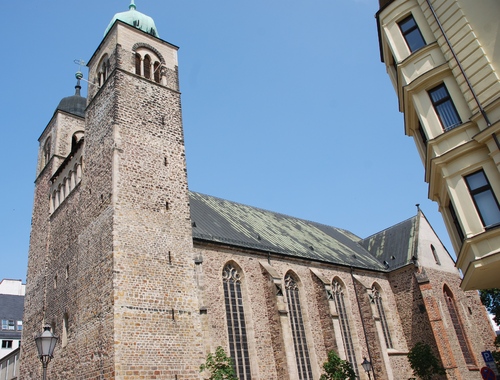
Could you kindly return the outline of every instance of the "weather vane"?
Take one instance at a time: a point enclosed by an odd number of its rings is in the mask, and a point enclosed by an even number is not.
[[[75,64],[79,65],[79,69],[77,73],[76,72],[75,77],[79,80],[83,78],[83,73],[81,71],[82,66],[86,64],[86,62],[80,59],[75,59],[74,62]]]

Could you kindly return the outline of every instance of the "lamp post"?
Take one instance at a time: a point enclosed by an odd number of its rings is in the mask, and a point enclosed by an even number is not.
[[[43,380],[46,380],[47,366],[50,361],[53,357],[54,349],[58,339],[58,337],[51,333],[51,329],[49,325],[45,325],[43,333],[35,337],[35,342],[37,347],[39,360],[42,362],[43,370]]]
[[[372,370],[372,366],[371,362],[366,359],[366,356],[361,364],[365,371],[368,375],[369,379],[371,380],[371,376],[370,373]]]

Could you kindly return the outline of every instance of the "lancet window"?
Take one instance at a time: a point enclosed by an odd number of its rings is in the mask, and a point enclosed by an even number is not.
[[[372,302],[374,302],[376,306],[377,310],[379,316],[382,329],[387,348],[393,348],[393,344],[388,323],[384,309],[382,296],[376,286],[374,285],[371,290],[372,294]]]
[[[357,374],[357,367],[358,367],[355,354],[354,346],[351,334],[348,315],[344,297],[344,290],[342,285],[338,280],[334,280],[332,284],[332,291],[337,311],[339,321],[341,329],[341,333],[344,345],[346,357],[351,364]]]
[[[228,264],[224,267],[222,276],[223,280],[227,322],[230,352],[230,355],[234,361],[235,368],[238,379],[247,380],[251,380],[251,370],[247,338],[247,333],[244,312],[241,284],[241,275],[238,269],[233,264]]]
[[[298,372],[299,380],[313,380],[312,369],[307,344],[305,330],[299,296],[299,289],[297,281],[288,273],[285,277],[285,284],[290,323],[293,337],[296,361]]]
[[[97,72],[98,78],[98,86],[102,86],[107,79],[109,75],[110,66],[109,59],[107,55],[105,55],[101,60],[101,61],[98,67],[98,74]]]
[[[453,326],[462,352],[465,360],[466,364],[470,366],[475,366],[476,364],[471,351],[469,345],[461,319],[459,315],[453,295],[449,288],[445,286],[444,289],[444,296]]]

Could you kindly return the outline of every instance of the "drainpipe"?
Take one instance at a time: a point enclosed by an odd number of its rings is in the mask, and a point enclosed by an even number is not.
[[[373,364],[370,349],[366,332],[365,324],[360,304],[359,299],[358,292],[357,294],[355,280],[353,273],[353,268],[351,265],[350,270],[350,272],[352,280],[357,303],[360,316],[362,324],[363,332],[365,338],[365,342],[367,349],[370,362],[372,362],[373,376],[373,380],[376,380],[376,375]]]
[[[431,0],[426,0],[429,7],[448,46],[467,84],[482,115],[486,122],[488,127],[490,127],[491,123],[474,90],[463,68],[452,46],[450,41],[447,36],[430,1]]]

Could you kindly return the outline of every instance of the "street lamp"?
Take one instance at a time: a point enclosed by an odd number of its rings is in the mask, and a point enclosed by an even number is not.
[[[372,370],[372,363],[366,359],[366,356],[361,364],[365,371],[368,375],[369,379],[371,380],[371,376],[370,373]]]
[[[42,363],[43,369],[43,380],[46,380],[47,366],[50,361],[53,357],[54,349],[58,339],[58,337],[51,333],[51,329],[49,325],[45,325],[43,333],[35,337],[35,341],[37,348],[38,352],[38,356]]]

